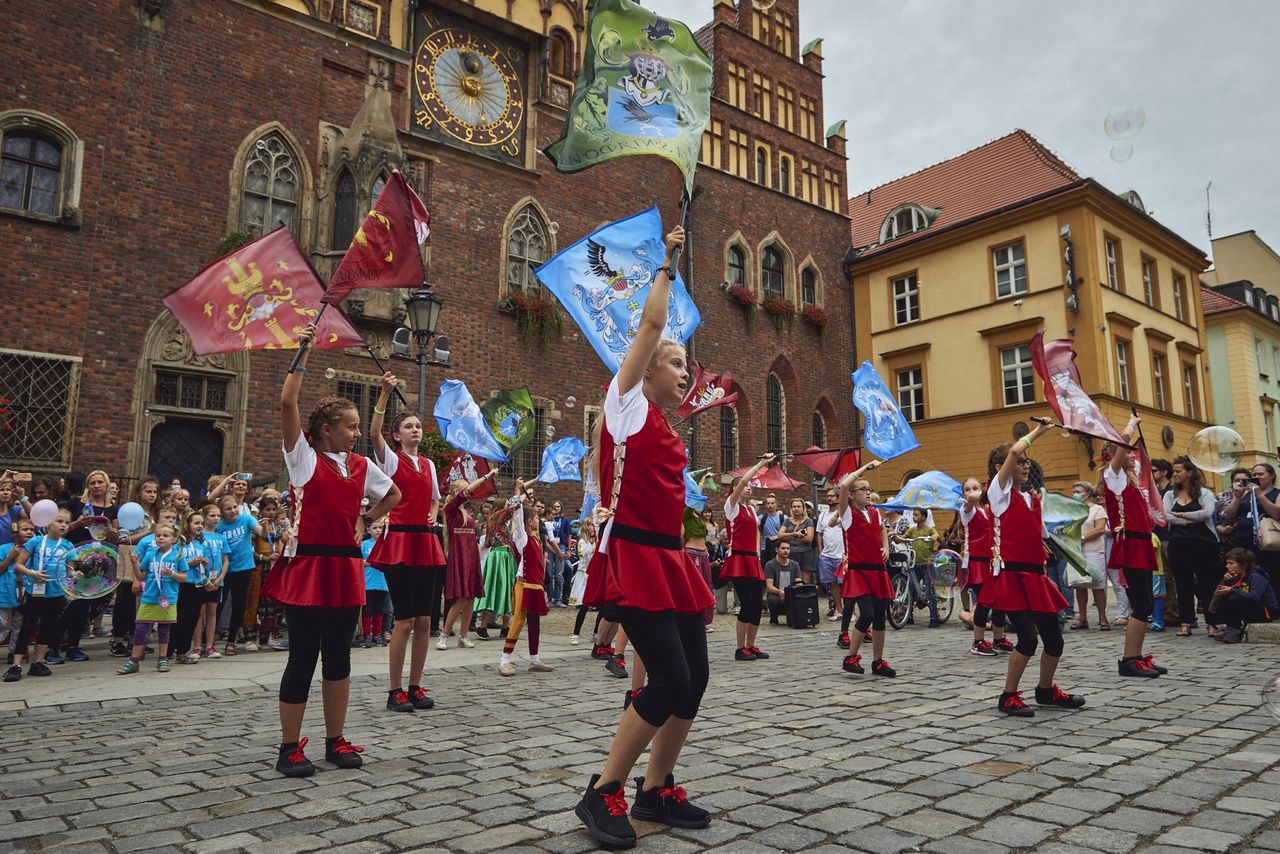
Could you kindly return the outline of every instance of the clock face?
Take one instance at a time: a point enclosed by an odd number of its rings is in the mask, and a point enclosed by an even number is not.
[[[501,45],[469,29],[445,24],[422,34],[413,64],[414,124],[431,135],[477,147],[494,156],[514,160],[522,159],[522,139],[525,115],[523,85],[524,51],[517,45]],[[433,17],[423,24],[440,23]]]

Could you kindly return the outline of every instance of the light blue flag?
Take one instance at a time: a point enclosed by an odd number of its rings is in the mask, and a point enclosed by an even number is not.
[[[506,462],[507,458],[501,445],[496,440],[478,406],[461,380],[447,380],[441,384],[440,393],[434,406],[433,414],[447,443],[474,456],[500,463]]]
[[[599,488],[593,471],[589,467],[585,477],[583,500],[578,521],[580,525],[592,516],[594,510],[600,500]]]
[[[617,372],[637,331],[645,302],[666,256],[659,209],[655,206],[601,228],[563,250],[534,271],[538,279],[560,301],[610,371]],[[671,289],[665,335],[684,344],[701,322],[701,317],[678,273]]]
[[[545,485],[562,481],[582,481],[580,467],[581,461],[586,452],[586,447],[582,440],[575,437],[567,437],[556,441],[546,447],[543,453],[541,467],[536,480]]]
[[[864,445],[873,455],[885,461],[921,447],[896,403],[893,396],[869,361],[865,361],[852,375],[853,387],[853,404],[865,417]]]
[[[685,496],[685,505],[699,511],[705,508],[706,497],[695,480],[692,477],[687,467],[686,467],[683,474],[686,493]]]
[[[887,509],[905,512],[914,509],[959,510],[963,504],[962,484],[940,471],[927,471],[909,480],[891,501],[877,506]]]

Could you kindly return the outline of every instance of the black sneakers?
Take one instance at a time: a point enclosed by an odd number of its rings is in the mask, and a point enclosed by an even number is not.
[[[1053,684],[1050,688],[1046,689],[1038,687],[1035,690],[1035,699],[1038,706],[1053,706],[1070,709],[1076,709],[1084,706],[1086,701],[1082,696],[1069,694],[1062,691],[1057,684]]]
[[[1120,676],[1152,678],[1157,678],[1160,674],[1145,658],[1138,656],[1128,658],[1124,658],[1118,661],[1118,671]]]
[[[750,650],[758,660],[765,660],[770,658],[769,654],[763,651],[757,646],[752,646]]]
[[[1168,669],[1155,663],[1154,660],[1153,655],[1148,654],[1142,657],[1147,665],[1159,675],[1164,675],[1168,673]]]
[[[837,638],[837,647],[843,649],[849,649],[851,645],[850,637],[848,631],[841,631]]]
[[[361,768],[363,761],[360,754],[364,751],[363,747],[352,745],[342,736],[332,738],[326,738],[326,745],[325,760],[340,768],[347,769]]]
[[[613,848],[630,848],[636,845],[636,834],[627,816],[628,807],[621,783],[617,781],[611,782],[599,788],[595,788],[601,776],[597,774],[591,776],[586,792],[574,810],[593,838],[605,846]]]
[[[845,672],[857,674],[863,674],[865,671],[861,664],[861,655],[851,655],[845,657],[843,661],[842,667]]]
[[[280,745],[276,770],[284,776],[297,778],[312,776],[316,770],[315,766],[305,757],[304,750],[309,739],[303,738],[298,743]]]
[[[27,676],[42,677],[47,677],[52,675],[52,671],[45,662],[37,661],[30,665],[27,672]]]
[[[1034,717],[1035,712],[1022,701],[1021,692],[1002,692],[998,701],[998,710],[1007,715],[1019,717]]]
[[[410,697],[409,693],[401,689],[388,690],[386,708],[391,711],[400,712],[412,712],[416,709]]]
[[[625,658],[621,655],[615,655],[605,662],[605,669],[612,675],[619,678],[627,678],[629,675],[626,669]]]
[[[410,685],[407,692],[409,701],[415,710],[428,710],[433,708],[435,704],[433,699],[427,696],[427,690],[415,685]]]
[[[7,668],[3,677],[3,682],[15,682],[20,680],[22,675],[22,670],[20,665],[12,665]]]
[[[735,650],[735,660],[740,661],[754,661],[758,658],[753,651],[749,648],[744,647]]]
[[[872,661],[872,673],[879,676],[886,677],[896,677],[896,670],[888,665],[886,660],[881,659]]]
[[[641,820],[657,822],[680,828],[706,828],[711,822],[710,812],[689,803],[685,789],[675,785],[673,775],[668,773],[662,786],[646,791],[643,777],[635,778],[637,791],[631,811],[631,816]]]

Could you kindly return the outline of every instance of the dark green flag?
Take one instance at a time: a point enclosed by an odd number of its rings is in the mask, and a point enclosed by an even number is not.
[[[527,386],[513,389],[502,390],[485,402],[480,408],[483,416],[498,442],[506,450],[509,457],[529,443],[534,437],[536,429],[536,418],[532,399]]]
[[[691,191],[703,131],[709,118],[712,77],[712,64],[685,24],[658,16],[631,0],[591,0],[588,44],[561,139],[546,150],[560,172],[575,172],[619,156],[655,153],[674,162],[684,174],[686,191]]]

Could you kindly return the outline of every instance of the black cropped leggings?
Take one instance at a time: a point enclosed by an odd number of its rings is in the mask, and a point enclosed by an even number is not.
[[[1024,611],[1014,611],[1007,614],[1009,624],[1018,637],[1015,648],[1017,652],[1029,657],[1036,652],[1038,635],[1044,646],[1044,654],[1053,657],[1060,657],[1065,646],[1057,612],[1047,613]]]
[[[1149,620],[1153,614],[1154,606],[1152,570],[1123,569],[1126,586],[1125,590],[1129,601],[1131,616],[1143,621]],[[1180,620],[1194,619],[1194,609],[1189,617],[1184,613],[1180,613]]]
[[[731,580],[739,605],[738,622],[755,625],[759,625],[763,611],[764,580],[736,577]]]
[[[989,621],[994,629],[1004,629],[1006,625],[1006,615],[1004,611],[979,604],[978,600],[980,596],[983,585],[979,584],[969,586],[970,595],[974,604],[974,624],[985,628]]]
[[[690,721],[696,716],[709,678],[706,636],[702,613],[655,612],[629,607],[618,608],[620,622],[636,654],[646,664],[648,681],[642,693],[632,701],[632,706],[643,720],[652,726],[660,727],[671,717]]]
[[[876,631],[884,631],[886,627],[887,610],[890,600],[879,599],[867,594],[854,599],[844,598],[841,625],[842,632],[848,632],[855,605],[858,609],[858,618],[854,625],[856,631],[863,634],[869,627]]]
[[[306,704],[317,661],[322,659],[322,678],[326,681],[340,681],[349,677],[351,641],[361,610],[361,606],[339,607],[314,607],[285,605],[284,609],[289,629],[289,657],[281,680],[279,699],[282,703]]]

